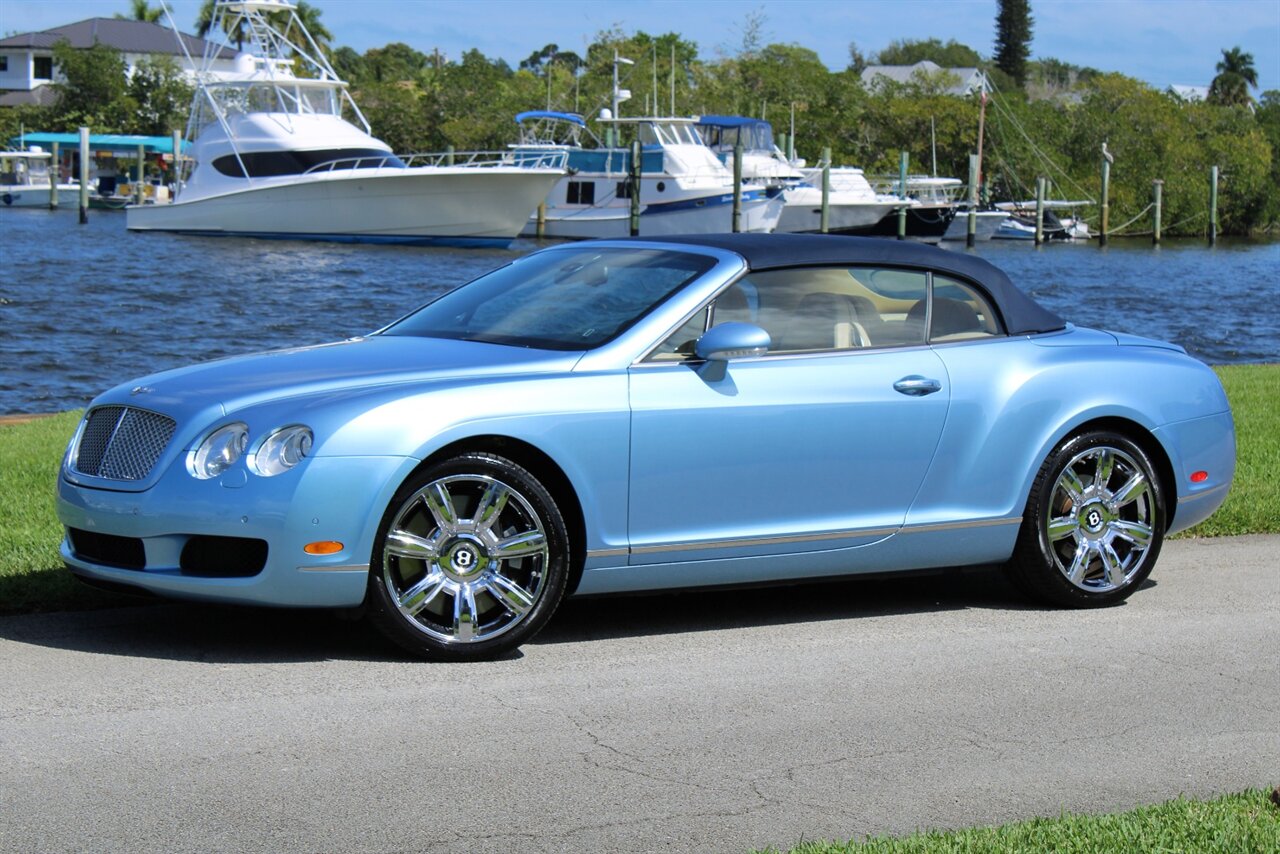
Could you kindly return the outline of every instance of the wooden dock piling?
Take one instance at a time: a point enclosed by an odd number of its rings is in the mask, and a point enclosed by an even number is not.
[[[49,171],[50,191],[49,207],[53,210],[57,209],[59,205],[58,191],[59,177],[59,168],[60,146],[58,142],[53,142]]]
[[[903,149],[900,153],[899,189],[899,196],[903,204],[898,209],[898,217],[897,240],[904,240],[906,236],[907,206],[907,178],[909,159],[909,153]]]
[[[820,219],[820,233],[829,233],[830,180],[831,148],[825,146],[822,150],[822,177]]]
[[[1216,165],[1211,167],[1210,180],[1210,202],[1209,221],[1208,242],[1211,247],[1216,245],[1216,239],[1218,228],[1218,216],[1217,212],[1218,200],[1219,167]]]
[[[1153,245],[1159,245],[1161,241],[1162,195],[1163,181],[1159,179],[1153,180]]]
[[[977,210],[979,198],[978,181],[978,156],[974,154],[969,154],[969,207],[967,219],[966,244],[967,248],[974,248],[976,241],[976,232]]]
[[[732,224],[732,232],[738,234],[741,230],[742,183],[744,148],[743,144],[740,139],[734,146],[733,183]]]
[[[89,127],[79,127],[79,222],[83,224],[87,223],[88,198],[89,194]]]
[[[629,173],[630,224],[629,232],[632,237],[640,234],[640,183],[642,171],[642,147],[640,141],[637,139],[632,141],[631,148],[631,159]]]
[[[1046,178],[1037,176],[1036,183],[1035,231],[1034,242],[1038,247],[1044,243],[1044,221],[1046,186]]]
[[[1104,158],[1101,165],[1101,218],[1099,240],[1100,247],[1105,247],[1108,242],[1109,218],[1109,190],[1111,161],[1107,158],[1104,146]]]

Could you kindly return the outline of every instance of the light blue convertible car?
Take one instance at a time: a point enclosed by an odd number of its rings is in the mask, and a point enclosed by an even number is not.
[[[1040,600],[1068,607],[1106,606],[1130,595],[1151,572],[1165,536],[1204,520],[1224,501],[1234,472],[1234,432],[1227,400],[1214,373],[1173,344],[1071,326],[1027,297],[998,269],[973,256],[908,243],[816,235],[727,235],[579,243],[535,252],[459,288],[369,336],[332,344],[219,360],[131,381],[95,399],[68,448],[58,484],[58,513],[67,530],[61,553],[74,574],[89,582],[193,599],[286,606],[361,608],[383,633],[415,654],[437,659],[492,658],[532,637],[566,596],[761,582],[977,564],[1005,564],[1016,585]]]

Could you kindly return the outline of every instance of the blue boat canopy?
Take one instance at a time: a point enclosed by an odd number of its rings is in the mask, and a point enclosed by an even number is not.
[[[89,134],[89,147],[91,151],[109,151],[130,154],[135,153],[140,145],[146,154],[173,154],[172,138],[164,136],[123,135],[115,134]],[[79,135],[75,133],[55,133],[41,132],[12,137],[9,141],[10,145],[25,147],[37,145],[47,150],[56,142],[66,151],[75,150],[79,144]],[[183,142],[183,151],[187,151],[191,144]]]
[[[552,111],[527,111],[517,114],[514,119],[518,123],[522,123],[527,120],[546,119],[564,121],[586,128],[586,124],[582,115]]]
[[[704,125],[733,128],[740,127],[746,127],[769,123],[761,119],[738,116],[704,115],[697,119],[698,125]]]

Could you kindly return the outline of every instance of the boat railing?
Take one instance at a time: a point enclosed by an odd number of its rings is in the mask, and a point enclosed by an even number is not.
[[[314,165],[301,173],[306,175],[336,171],[359,170],[402,169],[407,167],[446,166],[477,168],[512,167],[561,170],[565,168],[568,152],[559,151],[493,151],[421,153],[405,155],[366,156],[339,158]]]
[[[536,169],[562,170],[566,167],[568,152],[563,149],[517,149],[503,151],[452,151],[408,154],[399,156],[406,166],[415,167],[419,166],[484,168],[513,167]]]

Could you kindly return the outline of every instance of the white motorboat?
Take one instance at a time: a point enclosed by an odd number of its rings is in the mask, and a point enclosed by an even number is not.
[[[641,144],[639,187],[639,234],[645,236],[721,233],[733,231],[733,175],[704,144],[689,118],[641,117],[616,118],[606,109],[598,121],[614,131],[609,135],[620,139],[623,128],[629,128]],[[631,149],[615,145],[583,146],[583,136],[591,136],[581,115],[549,111],[529,111],[515,117],[521,128],[521,142],[514,149],[523,155],[560,150],[565,152],[570,175],[562,179],[547,197],[542,213],[536,213],[523,233],[537,235],[540,214],[543,236],[554,238],[599,238],[624,236],[630,233],[632,178]],[[744,184],[740,199],[739,232],[770,232],[776,227],[784,200],[763,188]]]
[[[233,73],[212,70],[217,44],[207,48],[186,134],[193,142],[173,203],[128,207],[128,229],[340,241],[467,245],[508,243],[519,234],[531,212],[565,173],[563,152],[472,154],[458,157],[435,155],[401,159],[375,137],[353,99],[303,25],[289,0],[219,0],[214,13],[229,32],[243,31],[253,51],[238,55]]]
[[[0,205],[8,207],[48,207],[51,199],[51,173],[49,167],[52,155],[33,145],[28,151],[0,151]],[[78,205],[79,184],[58,182],[57,187],[58,205],[72,207]]]
[[[785,204],[776,232],[819,232],[821,227],[822,185],[822,168],[804,169],[804,160],[790,161],[774,142],[770,122],[749,117],[704,115],[697,119],[698,131],[728,167],[732,168],[736,147],[741,143],[743,150],[742,172],[745,183],[781,191]],[[875,193],[860,169],[834,168],[829,171],[828,204],[828,231],[835,233],[859,233],[875,226],[904,203],[897,196]]]
[[[1045,200],[1044,205],[1043,236],[1045,240],[1088,240],[1091,236],[1088,224],[1075,212],[1080,208],[1094,203],[1087,200]],[[1001,224],[994,235],[994,239],[1024,240],[1034,240],[1036,231],[1035,216],[1036,201],[996,203],[995,208],[1008,214],[1008,218]]]

